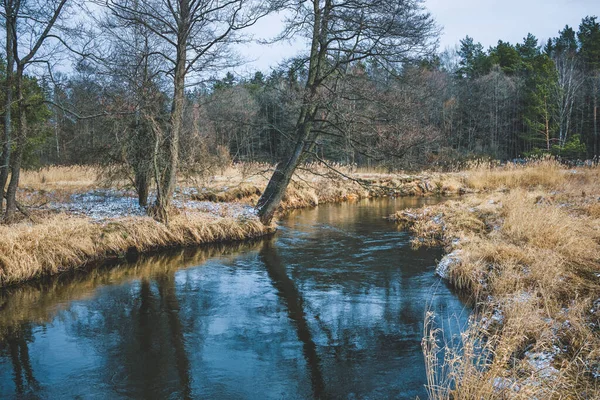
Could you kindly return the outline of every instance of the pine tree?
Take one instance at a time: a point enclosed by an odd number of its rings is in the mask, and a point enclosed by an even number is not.
[[[546,53],[539,53],[532,58],[527,60],[526,66],[530,72],[527,77],[526,82],[526,93],[524,107],[524,121],[528,131],[525,136],[535,147],[542,145],[546,151],[550,151],[552,143],[555,139],[556,123],[553,116],[556,114],[556,102],[554,98],[557,91],[557,73],[554,62]]]
[[[466,36],[466,38],[460,41],[460,48],[458,52],[460,59],[459,63],[460,67],[457,72],[459,77],[464,78],[472,79],[485,74],[489,71],[489,63],[488,58],[483,49],[483,47],[479,42],[475,43],[473,38]]]
[[[559,32],[559,37],[555,39],[554,44],[554,53],[575,53],[578,49],[578,45],[575,31],[570,27],[567,24],[564,29]]]
[[[600,24],[597,20],[597,17],[589,17],[589,16],[582,19],[577,36],[580,43],[580,54],[589,71],[596,71],[600,70]]]
[[[495,48],[490,49],[490,58],[493,65],[499,65],[503,72],[508,75],[513,75],[519,71],[521,67],[521,58],[519,53],[514,46],[507,42],[504,42],[500,40]]]
[[[580,56],[584,64],[587,84],[587,91],[585,104],[589,105],[586,109],[587,118],[584,118],[584,129],[593,133],[588,143],[592,144],[593,153],[592,156],[597,157],[600,155],[600,125],[599,119],[600,93],[600,24],[595,17],[588,16],[583,19],[580,25],[577,36],[580,44]]]

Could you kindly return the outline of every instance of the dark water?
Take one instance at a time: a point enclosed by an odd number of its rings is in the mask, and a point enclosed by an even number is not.
[[[381,218],[394,211],[426,200],[397,199],[318,207],[289,215],[275,238],[251,244],[213,247],[195,251],[184,251],[147,258],[128,265],[21,287],[0,294],[0,394],[1,398],[162,399],[198,398],[221,399],[377,399],[426,397],[424,365],[420,345],[425,310],[428,305],[445,320],[453,314],[466,318],[463,303],[433,275],[435,262],[442,254],[437,250],[410,250],[409,236]]]

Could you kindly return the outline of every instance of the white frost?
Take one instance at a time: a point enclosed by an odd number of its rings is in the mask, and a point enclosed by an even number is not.
[[[513,379],[498,377],[494,379],[493,383],[494,389],[498,391],[502,391],[511,390],[515,392],[519,392],[520,391],[520,387],[518,383],[516,383]]]
[[[526,359],[528,363],[536,373],[539,378],[545,379],[554,377],[559,371],[552,366],[556,354],[561,350],[554,346],[554,351],[532,352],[525,352]]]
[[[75,215],[83,215],[100,222],[107,219],[146,215],[146,208],[138,206],[138,201],[134,193],[130,192],[113,190],[98,190],[72,195],[70,201],[66,203],[51,203],[49,208]],[[227,217],[237,219],[256,219],[256,211],[253,207],[236,203],[216,203],[205,201],[184,200],[177,198],[172,201],[173,206],[183,211],[190,210],[203,212],[216,217]],[[148,203],[152,203],[154,199],[150,198]],[[184,191],[180,191],[177,195],[181,195]]]
[[[445,279],[449,279],[449,273],[450,269],[458,265],[462,262],[461,255],[461,250],[456,250],[443,257],[441,261],[438,264],[436,268],[436,274]]]

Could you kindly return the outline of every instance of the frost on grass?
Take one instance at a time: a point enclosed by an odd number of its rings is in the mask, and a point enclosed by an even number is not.
[[[557,346],[553,346],[553,351],[531,352],[526,352],[525,354],[526,360],[529,365],[536,374],[536,377],[543,379],[553,378],[560,372],[552,365],[557,354],[560,350]]]
[[[97,221],[101,221],[109,219],[127,217],[139,217],[147,215],[147,208],[139,206],[137,197],[132,191],[103,190],[99,189],[79,194],[72,195],[70,201],[65,203],[53,203],[49,205],[51,209],[75,215],[85,216]],[[227,217],[237,219],[251,219],[256,218],[256,212],[253,207],[234,203],[215,203],[207,201],[198,201],[188,200],[180,194],[173,200],[172,205],[183,212],[188,211],[197,211],[205,213],[216,218]],[[154,199],[150,198],[148,203],[152,203]]]
[[[66,203],[54,203],[50,204],[50,208],[71,214],[86,216],[94,220],[99,220],[130,216],[141,216],[146,215],[146,210],[139,206],[137,199],[132,193],[113,190],[95,190],[84,193],[72,195],[70,201]]]
[[[443,257],[441,261],[438,264],[436,268],[436,274],[445,279],[449,279],[450,270],[458,265],[462,262],[461,255],[461,250],[456,250]]]

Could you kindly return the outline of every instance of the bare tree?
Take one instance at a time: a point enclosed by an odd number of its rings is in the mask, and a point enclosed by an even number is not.
[[[326,159],[334,159],[353,165],[359,160],[369,160],[391,169],[404,166],[415,165],[427,161],[423,154],[429,154],[440,142],[441,134],[435,123],[437,110],[436,101],[440,83],[436,73],[423,68],[408,66],[403,67],[402,76],[397,77],[380,71],[368,71],[367,67],[361,63],[353,67],[339,79],[336,85],[336,94],[330,103],[324,106],[326,118],[316,120],[313,130],[320,134],[317,143],[317,149],[309,154],[324,164]]]
[[[241,39],[236,34],[241,30],[254,24],[257,20],[271,11],[273,4],[251,0],[151,0],[144,1],[131,0],[106,0],[105,4],[114,16],[124,22],[142,26],[153,34],[153,53],[161,56],[164,62],[164,72],[172,81],[172,100],[169,120],[165,129],[161,129],[159,125],[154,125],[159,146],[162,151],[155,153],[156,168],[157,199],[152,211],[157,220],[168,222],[168,211],[176,184],[179,144],[182,128],[182,118],[185,106],[186,78],[219,67],[230,65],[234,61],[226,46]]]
[[[336,78],[344,74],[348,67],[362,60],[372,59],[391,70],[416,56],[423,57],[430,54],[435,48],[438,30],[430,14],[424,9],[422,0],[311,0],[289,4],[293,15],[281,37],[289,37],[298,33],[303,34],[310,40],[310,50],[305,62],[308,68],[302,104],[293,134],[295,144],[292,151],[278,165],[265,191],[257,204],[261,221],[269,225],[294,172],[305,156],[313,150],[320,131],[315,129],[319,119],[325,119],[327,114],[325,106],[336,91]]]
[[[153,127],[157,120],[164,120],[164,108],[168,101],[161,86],[164,80],[161,73],[164,62],[161,56],[154,50],[159,45],[152,31],[143,24],[124,20],[110,13],[106,19],[99,23],[107,40],[100,44],[100,48],[106,47],[107,42],[110,50],[105,52],[105,56],[95,56],[103,73],[110,77],[113,92],[117,94],[121,104],[110,105],[111,110],[106,110],[113,122],[115,137],[121,140],[115,159],[119,160],[126,166],[128,177],[131,170],[133,173],[132,182],[137,192],[140,206],[147,207],[153,172],[153,153],[156,143]],[[131,6],[138,10],[141,3],[137,2]],[[121,113],[110,113],[115,109],[120,109]]]
[[[0,14],[3,17],[6,31],[6,57],[7,61],[4,114],[4,141],[3,152],[0,158],[0,193],[7,198],[5,218],[6,222],[12,220],[17,208],[16,194],[18,188],[20,173],[27,136],[27,121],[25,116],[26,100],[24,96],[24,81],[26,68],[31,65],[49,62],[49,57],[56,52],[56,46],[63,45],[63,41],[55,35],[56,25],[65,12],[68,0],[4,0]],[[8,178],[9,168],[11,177],[6,193],[4,195],[5,186]],[[12,114],[13,106],[15,111],[14,120]]]

